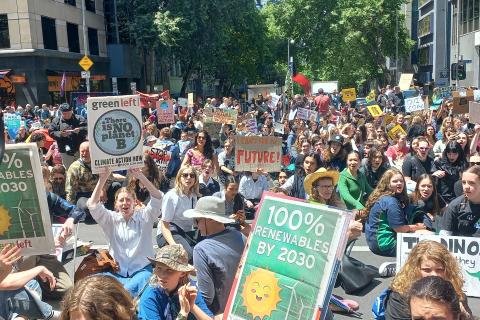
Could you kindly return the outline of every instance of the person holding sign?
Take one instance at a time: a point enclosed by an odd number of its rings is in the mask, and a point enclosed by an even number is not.
[[[99,174],[99,179],[91,197],[86,202],[92,216],[105,233],[110,245],[110,254],[120,266],[120,270],[117,274],[107,273],[121,282],[134,298],[145,285],[151,275],[151,267],[147,257],[153,255],[153,244],[151,238],[154,223],[161,214],[162,199],[163,195],[145,176],[139,169],[130,169],[128,172],[140,181],[147,189],[150,194],[151,198],[147,206],[135,211],[136,198],[134,193],[125,188],[118,189],[115,196],[115,211],[107,210],[100,201],[101,192],[110,174],[107,170]]]
[[[461,269],[455,257],[439,242],[425,240],[418,243],[411,251],[405,264],[395,276],[389,288],[390,292],[386,301],[385,314],[385,319],[410,319],[411,315],[409,310],[408,299],[408,294],[415,282],[423,278],[431,276],[438,276],[447,281],[451,281],[455,293],[460,299],[460,304],[465,315],[471,315],[471,312],[467,304],[466,297],[462,290],[464,282],[462,275]]]
[[[409,224],[412,219],[413,211],[413,207],[409,205],[409,201],[405,186],[405,180],[401,172],[398,169],[392,168],[385,172],[378,184],[377,188],[373,190],[365,206],[365,212],[369,213],[367,221],[365,225],[365,234],[368,246],[373,253],[383,256],[388,256],[392,257],[396,256],[396,244],[397,246],[396,233],[414,232],[418,230],[424,230],[425,226],[423,223]]]

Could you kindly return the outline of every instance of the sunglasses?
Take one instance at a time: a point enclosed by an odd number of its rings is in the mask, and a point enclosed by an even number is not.
[[[470,165],[480,165],[480,162],[470,162]]]
[[[191,178],[196,178],[196,174],[194,173],[184,173],[183,172],[182,177],[186,178],[190,177]]]

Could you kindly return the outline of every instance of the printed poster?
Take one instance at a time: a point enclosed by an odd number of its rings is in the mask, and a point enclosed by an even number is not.
[[[298,108],[297,114],[297,118],[305,121],[309,120],[309,118],[310,110],[305,108]]]
[[[255,171],[260,168],[269,172],[279,172],[281,169],[281,152],[282,140],[280,137],[264,136],[235,136],[235,151],[236,163],[235,167],[236,171]]]
[[[418,97],[414,97],[406,99],[405,100],[405,111],[408,113],[410,113],[418,111],[423,111],[425,107],[424,101],[421,96],[416,96]]]
[[[177,104],[182,107],[187,107],[188,103],[188,100],[185,98],[181,98],[181,97],[177,99]]]
[[[396,126],[391,129],[391,130],[387,132],[388,137],[392,140],[395,140],[396,142],[396,137],[399,132],[400,132],[404,135],[408,135],[407,134],[401,125],[397,124]]]
[[[174,115],[173,103],[172,100],[161,100],[156,102],[157,104],[156,111],[157,109],[157,119],[159,124],[170,124],[175,122]]]
[[[247,243],[242,259],[243,263],[236,276],[225,311],[224,319],[241,320],[272,319],[324,319],[328,303],[346,242],[346,230],[351,219],[350,214],[333,208],[303,202],[297,199],[266,192],[263,196],[254,226]]]
[[[370,114],[375,118],[383,115],[383,111],[381,109],[378,105],[370,105],[372,106],[367,106],[367,108]]]
[[[51,254],[55,253],[53,236],[49,211],[46,196],[38,150],[35,143],[21,143],[19,144],[7,144],[3,158],[0,165],[0,249],[7,244],[15,244],[22,249],[22,255],[30,255]]]
[[[21,116],[14,113],[4,113],[3,116],[4,123],[11,140],[15,139],[18,133],[22,123],[21,118]]]
[[[88,135],[90,143],[90,152],[92,164],[92,173],[98,173],[107,168],[109,168],[114,171],[132,168],[143,168],[143,146],[141,109],[138,95],[126,95],[124,96],[96,97],[86,99],[89,112],[88,123]]]
[[[467,237],[445,236],[418,234],[409,234],[399,233],[397,236],[397,271],[405,264],[409,254],[413,248],[419,241],[428,240],[439,242],[445,246],[455,257],[460,265],[461,270],[462,269],[465,282],[463,289],[467,296],[472,297],[480,297],[480,239],[476,237]]]
[[[341,93],[342,95],[342,100],[346,102],[356,101],[356,89],[354,88],[348,88],[346,89],[342,89]]]

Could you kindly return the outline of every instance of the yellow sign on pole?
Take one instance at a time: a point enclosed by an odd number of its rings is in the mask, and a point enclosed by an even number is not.
[[[367,106],[367,108],[371,115],[375,118],[380,116],[383,115],[383,111],[381,109],[378,105],[370,105],[372,106]]]
[[[79,61],[79,65],[85,70],[83,71],[88,71],[92,66],[94,64],[92,60],[86,55]]]
[[[407,135],[407,134],[401,125],[398,124],[390,130],[387,134],[391,140],[392,140],[396,141],[398,132],[399,133],[402,133],[403,135]]]
[[[354,88],[348,88],[346,89],[342,89],[342,100],[346,102],[356,101],[356,89]]]

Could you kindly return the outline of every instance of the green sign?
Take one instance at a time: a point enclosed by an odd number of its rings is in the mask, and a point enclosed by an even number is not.
[[[336,276],[336,267],[345,247],[345,231],[351,218],[346,212],[324,206],[302,202],[297,199],[265,193],[258,214],[257,220],[249,239],[248,248],[244,254],[245,261],[232,291],[227,309],[229,319],[317,319],[324,316],[325,312],[320,315],[322,308],[326,307],[331,294],[333,280]]]
[[[6,145],[6,150],[0,165],[0,248],[9,243],[13,243],[22,248],[22,255],[52,253],[54,250],[54,245],[50,219],[46,198],[45,188],[43,181],[38,151],[36,144],[17,144],[13,145]]]

